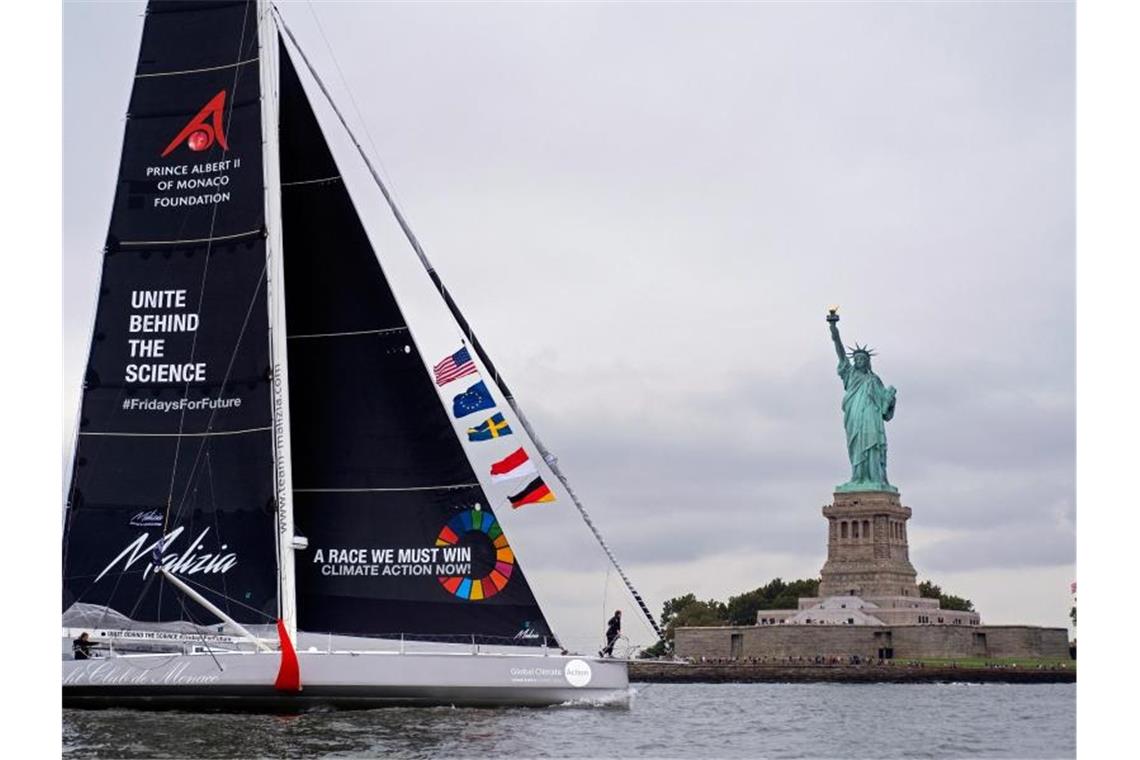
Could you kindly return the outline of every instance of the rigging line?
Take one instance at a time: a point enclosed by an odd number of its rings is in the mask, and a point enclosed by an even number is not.
[[[103,605],[103,611],[98,620],[100,628],[111,609],[110,602],[114,600],[123,579],[127,574],[126,570],[115,574],[115,582],[107,599],[107,603]],[[142,586],[127,617],[130,621],[134,623],[134,615],[151,585],[155,576],[145,577]],[[85,597],[87,593],[94,589],[94,582],[77,596],[73,604],[78,603]]]
[[[616,570],[635,601],[659,638],[664,635],[643,599],[626,574],[557,464],[557,459],[540,440],[465,319],[425,254],[417,238],[395,202],[393,196],[384,182],[325,85],[276,7],[274,13],[278,23],[291,42],[351,140],[409,242],[461,329],[467,336],[480,359],[491,373],[497,385],[522,425],[532,439],[550,470],[563,485],[576,508]]]
[[[183,613],[195,627],[197,632],[202,639],[203,644],[211,658],[217,667],[219,671],[224,671],[200,629],[203,626],[196,621],[191,613],[185,605],[185,601],[182,597],[178,597],[179,604]]]
[[[271,622],[275,621],[276,617],[268,614],[258,608],[252,606],[244,603],[237,599],[231,598],[222,594],[216,589],[210,587],[196,582],[185,576],[179,576],[179,580],[188,585],[194,587],[204,592],[209,592],[222,598],[228,603],[232,603],[249,611],[259,615]]]
[[[242,341],[246,332],[263,283],[265,280],[268,263],[267,261],[263,263],[263,269],[249,304],[238,335],[219,389],[219,395],[228,383]],[[178,517],[180,515],[190,488],[191,479],[196,471],[207,441],[209,437],[203,437],[187,477],[187,486],[180,499],[178,511]],[[207,421],[207,430],[212,428],[219,409],[215,408],[210,410],[210,415]],[[273,430],[269,426],[266,430]]]
[[[217,71],[225,69],[244,65],[258,61],[260,57],[255,57],[247,60],[237,62],[233,64],[225,64],[217,66],[194,69],[165,72],[158,72],[146,74],[136,74],[135,79],[171,76]]]
[[[278,10],[274,4],[275,16],[282,29],[288,37],[335,114],[363,160],[405,235],[423,264],[429,271],[438,288],[442,289],[442,285],[421,246],[396,204],[392,195],[371,161],[334,100],[324,82],[316,71]]]
[[[210,451],[206,449],[205,454],[206,483],[208,488],[209,494],[210,509],[214,519],[214,528],[218,537],[224,536],[221,526],[214,485],[214,476],[212,468],[212,462]],[[220,576],[223,597],[227,599],[227,605],[225,611],[230,615],[230,610],[228,604],[228,589],[226,573],[221,573]]]
[[[110,604],[110,600],[114,598],[123,574],[118,574],[116,581],[111,593],[107,598],[108,602],[102,606],[102,611],[94,627],[99,628],[104,627],[103,624],[111,610]],[[89,585],[87,589],[80,593],[75,599],[72,606],[81,602],[85,594],[93,588],[93,585]],[[135,606],[132,610],[136,609],[143,596],[141,592],[137,600],[136,598]],[[144,592],[147,586],[144,585]]]
[[[145,597],[148,590],[158,576],[156,572],[145,579],[133,606],[127,614],[127,617],[132,623],[135,622],[135,616]],[[112,598],[120,583],[127,574],[125,571],[118,574],[115,587],[110,598]],[[161,612],[161,602],[157,608],[157,612]],[[161,591],[162,584],[160,582],[159,589]],[[158,616],[156,613],[156,620]]]
[[[216,201],[212,208],[209,232],[210,240],[207,244],[198,300],[198,310],[202,309],[206,283],[212,253],[213,239],[219,205]],[[163,535],[166,535],[169,524],[182,441],[179,435],[176,442],[172,466],[163,526]],[[231,102],[226,125],[226,132],[231,131],[234,109],[236,104],[238,79],[241,68],[235,65],[231,86]],[[244,7],[242,26],[239,37],[236,60],[240,61],[246,38],[251,2],[247,2]],[[199,332],[195,331],[190,348],[190,356],[191,362],[195,355]],[[179,420],[179,433],[183,430],[187,410],[182,408]],[[245,329],[245,324],[235,345],[234,355],[231,356],[231,367]],[[183,388],[184,397],[189,393],[190,383],[188,380]],[[223,157],[229,154],[229,147],[223,147]],[[193,472],[188,473],[187,492]],[[159,553],[164,548],[160,544]],[[259,281],[257,290],[261,290]],[[203,445],[207,439],[203,437]],[[179,505],[179,515],[182,513]]]
[[[69,460],[68,480],[65,484],[65,497],[63,519],[63,526],[64,531],[62,553],[63,566],[67,566],[70,530],[69,523],[73,519],[72,502],[78,490],[79,476],[77,470],[79,434],[81,429],[83,403],[86,386],[87,365],[83,369],[83,377],[80,384],[79,404],[76,412],[72,440],[72,456]],[[87,348],[88,364],[95,337],[99,303],[105,269],[105,261],[100,261],[99,279],[89,318],[90,329]],[[123,393],[122,389],[116,398],[116,408]],[[107,250],[103,247],[102,254]]]
[[[373,155],[386,175],[391,175],[383,163],[367,125],[367,121],[363,117],[342,69],[336,56],[335,51],[329,42],[311,0],[307,0],[307,5],[314,20],[331,59],[339,75],[343,89],[347,94],[352,105],[359,123],[362,127],[372,149]]]

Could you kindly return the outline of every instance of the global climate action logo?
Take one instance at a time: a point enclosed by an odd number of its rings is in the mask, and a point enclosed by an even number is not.
[[[481,510],[467,510],[453,517],[440,532],[434,544],[438,547],[457,545],[468,534],[475,533],[490,542],[490,548],[494,555],[488,562],[492,565],[488,573],[480,577],[468,576],[439,576],[438,580],[447,591],[462,599],[475,601],[490,598],[503,589],[509,581],[515,562],[513,553],[502,530],[494,516]]]
[[[587,686],[592,678],[592,671],[589,664],[583,660],[578,659],[574,659],[567,662],[564,668],[564,676],[570,685],[577,688]]]
[[[166,157],[185,141],[187,146],[191,151],[198,152],[204,151],[213,145],[215,141],[224,149],[229,150],[223,126],[223,116],[226,94],[224,89],[219,92],[194,116],[162,152],[161,157]]]

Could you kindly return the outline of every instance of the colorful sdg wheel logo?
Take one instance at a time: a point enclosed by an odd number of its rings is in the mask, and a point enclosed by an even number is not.
[[[488,574],[478,578],[467,576],[439,576],[438,580],[448,592],[462,599],[475,601],[492,597],[506,586],[515,567],[514,555],[500,526],[492,514],[479,510],[469,510],[454,516],[443,528],[436,539],[435,546],[441,547],[458,545],[463,537],[471,533],[482,533],[489,542],[494,552],[494,564]]]

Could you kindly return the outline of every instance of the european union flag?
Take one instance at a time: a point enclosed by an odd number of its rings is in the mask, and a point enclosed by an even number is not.
[[[453,414],[457,419],[480,410],[494,407],[495,403],[483,381],[480,381],[464,392],[454,397],[453,402]]]
[[[511,429],[501,413],[497,413],[476,427],[467,429],[468,441],[479,441],[488,440],[512,434]]]

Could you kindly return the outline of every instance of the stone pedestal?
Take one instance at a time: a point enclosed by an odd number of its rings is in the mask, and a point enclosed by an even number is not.
[[[820,597],[855,596],[866,599],[880,597],[919,597],[916,581],[916,572],[909,559],[906,523],[911,516],[911,509],[902,505],[898,494],[884,491],[835,492],[833,503],[822,508],[829,525],[828,558],[821,571]]]

